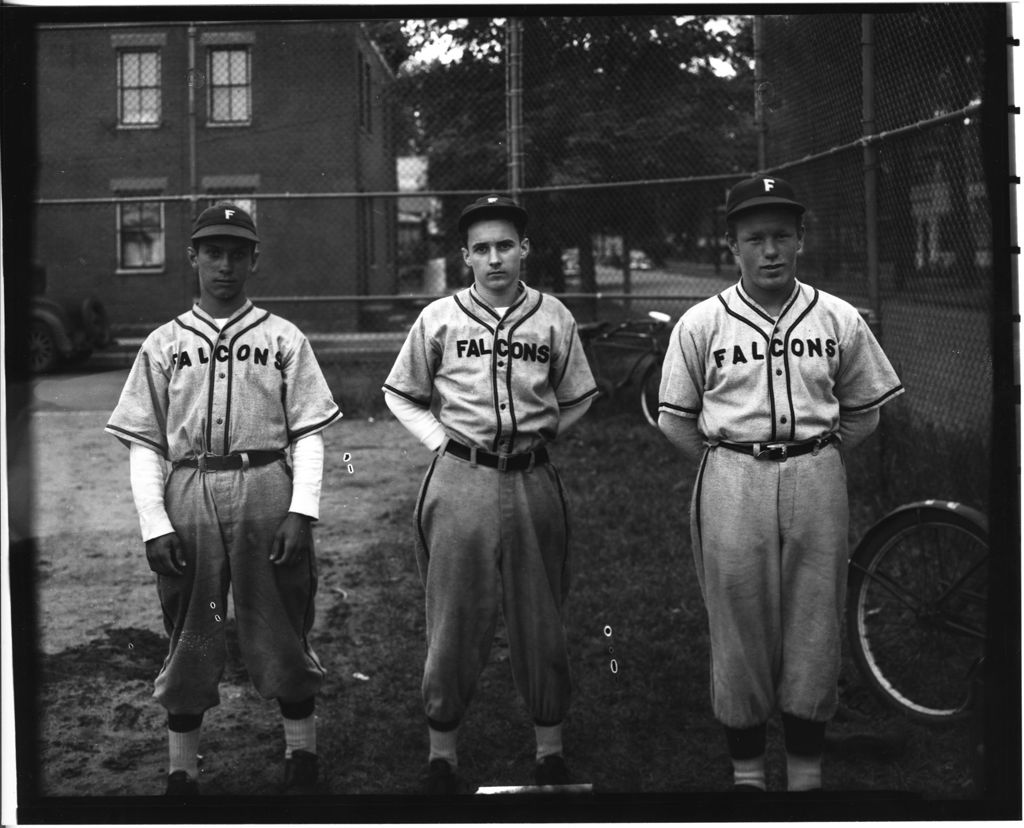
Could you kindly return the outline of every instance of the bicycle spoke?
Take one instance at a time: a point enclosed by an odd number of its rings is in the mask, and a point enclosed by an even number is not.
[[[898,513],[890,534],[883,533],[851,563],[851,646],[859,664],[887,698],[909,712],[927,718],[946,718],[958,714],[970,700],[971,678],[981,656],[984,634],[987,548],[982,529],[975,530],[968,520],[952,520],[940,509]]]

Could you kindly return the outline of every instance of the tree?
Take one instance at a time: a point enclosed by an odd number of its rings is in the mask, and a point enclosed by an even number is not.
[[[530,188],[590,183],[598,184],[746,171],[752,167],[755,155],[751,116],[750,24],[746,18],[732,18],[715,27],[718,17],[622,16],[524,17],[522,42],[525,185]],[[406,21],[402,28],[408,43],[427,43],[432,32],[443,32],[462,53],[458,62],[405,62],[395,89],[410,127],[410,146],[429,157],[430,188],[449,190],[507,189],[505,94],[505,20],[475,18],[457,21],[439,20]],[[592,266],[588,267],[589,240],[595,231],[617,234],[653,248],[662,243],[669,230],[714,208],[721,187],[709,189],[709,204],[673,206],[635,191],[625,206],[621,190],[592,190],[584,197],[562,193],[528,193],[530,213],[543,219],[530,234],[537,248],[555,250],[578,245],[586,287],[594,288]],[[561,265],[552,256],[540,280],[554,278]],[[731,74],[715,73],[716,60],[733,68]]]

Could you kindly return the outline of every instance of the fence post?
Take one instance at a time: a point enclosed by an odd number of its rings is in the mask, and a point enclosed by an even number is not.
[[[189,223],[196,214],[197,198],[196,122],[196,99],[195,92],[197,84],[201,82],[195,65],[196,55],[196,39],[197,33],[195,23],[190,23],[187,30],[188,42],[189,81],[188,86],[188,126],[189,156],[189,190],[191,214],[186,218]]]
[[[521,60],[522,46],[521,42],[522,22],[516,18],[509,18],[506,27],[506,136],[508,175],[508,184],[511,197],[517,200],[523,185],[522,154],[522,71]]]
[[[878,211],[877,200],[877,150],[871,142],[865,142],[863,154],[865,213],[865,234],[868,301],[873,315],[876,332],[880,334],[881,313],[879,289]],[[861,17],[862,27],[862,136],[873,136],[875,129],[874,15],[864,13]]]
[[[865,246],[868,299],[871,318],[868,322],[881,340],[881,315],[879,283],[877,193],[877,150],[870,141],[865,141],[863,153],[865,215]],[[874,16],[870,14],[861,14],[862,97],[862,135],[866,137],[874,134],[875,127]],[[878,429],[877,478],[879,479],[883,502],[888,503],[889,487],[884,465],[887,454],[887,435],[884,425]]]
[[[757,137],[757,165],[759,171],[763,171],[767,168],[766,155],[766,137],[767,127],[764,115],[763,91],[762,87],[764,83],[763,51],[764,39],[764,22],[763,15],[754,15],[753,21],[754,71],[754,84],[755,90],[754,113],[755,130]]]

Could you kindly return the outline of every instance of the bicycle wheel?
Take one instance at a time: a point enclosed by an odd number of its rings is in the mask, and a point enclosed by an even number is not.
[[[926,501],[899,508],[872,527],[851,556],[846,610],[847,630],[851,653],[862,675],[882,698],[914,719],[931,722],[948,721],[964,715],[971,706],[973,677],[983,658],[988,580],[988,520],[978,511],[953,503]]]
[[[642,377],[640,398],[641,408],[645,418],[650,425],[657,427],[659,399],[659,392],[662,374],[662,367],[660,362],[654,361],[645,370]]]

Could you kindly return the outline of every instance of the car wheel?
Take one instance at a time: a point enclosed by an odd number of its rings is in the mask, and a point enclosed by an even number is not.
[[[29,368],[31,372],[37,374],[49,372],[55,368],[59,361],[59,353],[56,340],[52,331],[46,323],[34,319],[30,325],[29,334]]]

